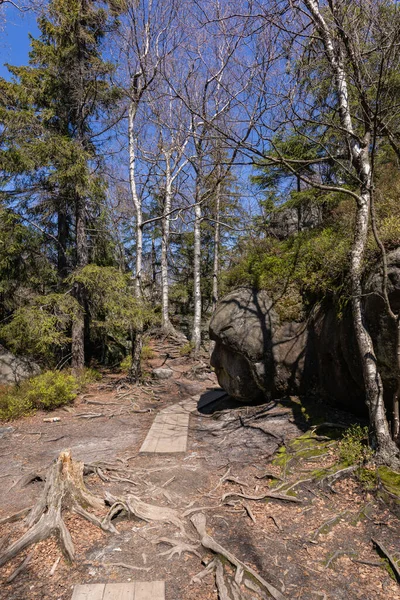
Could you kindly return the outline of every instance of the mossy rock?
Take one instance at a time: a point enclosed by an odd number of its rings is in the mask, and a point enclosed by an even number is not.
[[[400,473],[394,471],[385,466],[379,467],[377,472],[382,488],[380,494],[386,502],[393,505],[397,508],[396,513],[400,513]]]

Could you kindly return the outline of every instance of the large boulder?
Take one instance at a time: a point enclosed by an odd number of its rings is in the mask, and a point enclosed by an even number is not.
[[[220,385],[232,396],[240,400],[255,401],[261,398],[299,392],[305,388],[305,378],[310,373],[305,367],[306,358],[310,358],[306,351],[308,335],[307,327],[302,323],[281,323],[270,298],[266,292],[245,288],[240,288],[233,291],[220,301],[210,323],[210,338],[216,342],[211,358],[211,363],[215,370]]]
[[[315,309],[307,322],[281,322],[267,293],[247,288],[240,288],[233,291],[220,301],[210,323],[210,338],[216,342],[211,360],[220,384],[230,395],[240,400],[252,402],[267,397],[278,397],[288,394],[315,393],[331,399],[346,409],[359,413],[365,412],[365,394],[360,357],[352,323],[350,304],[339,319],[335,306],[328,302]],[[396,375],[395,324],[387,315],[382,297],[382,269],[379,263],[366,280],[364,301],[365,319],[373,340],[382,377],[388,407],[397,384]],[[388,268],[388,294],[394,312],[400,311],[400,248],[387,256]]]
[[[32,376],[40,373],[40,367],[29,359],[25,358],[17,357],[2,346],[0,344],[0,385],[5,385],[18,384],[23,380]]]

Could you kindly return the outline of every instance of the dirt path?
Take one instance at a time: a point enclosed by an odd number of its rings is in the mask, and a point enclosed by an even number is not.
[[[372,537],[381,539],[392,552],[400,547],[399,522],[386,506],[368,494],[352,479],[341,480],[333,486],[340,494],[321,489],[313,479],[315,468],[335,463],[334,444],[329,439],[316,449],[313,441],[303,435],[307,429],[294,399],[255,407],[244,407],[224,398],[200,408],[207,399],[206,393],[217,386],[212,374],[205,373],[203,381],[188,380],[192,364],[177,357],[166,360],[159,358],[152,361],[152,367],[164,365],[174,368],[174,378],[138,387],[119,387],[115,377],[107,377],[76,402],[72,412],[58,410],[50,415],[60,417],[60,422],[45,423],[43,412],[19,421],[0,440],[0,518],[34,503],[43,487],[41,480],[22,486],[24,476],[45,469],[64,448],[71,448],[73,457],[88,463],[98,462],[118,464],[131,472],[132,481],[103,481],[93,474],[86,478],[88,487],[103,495],[106,489],[116,496],[132,493],[148,503],[177,509],[180,513],[201,507],[207,519],[207,531],[212,537],[283,592],[285,598],[345,600],[400,600],[399,587],[383,566],[371,542]],[[114,522],[120,534],[105,533],[75,515],[65,517],[77,551],[77,562],[71,566],[61,557],[53,575],[49,572],[61,555],[56,539],[38,544],[31,562],[12,584],[3,583],[22,560],[22,555],[1,569],[0,599],[13,600],[70,600],[73,584],[138,580],[166,580],[166,600],[217,599],[214,575],[208,575],[199,583],[190,582],[204,567],[202,561],[210,561],[212,554],[197,544],[200,557],[188,552],[169,556],[173,541],[179,542],[181,534],[176,526],[157,522],[131,521],[118,517]],[[188,447],[185,454],[140,454],[139,450],[157,413],[169,406],[189,399],[195,404],[190,419]],[[275,500],[246,500],[239,495],[258,496],[271,492],[271,476],[276,487],[283,478],[286,486],[305,480],[288,491],[297,495],[298,503]],[[2,548],[22,531],[21,523],[2,525]],[[187,519],[187,532],[196,541],[196,532]],[[243,598],[260,598],[255,592],[243,591]],[[298,436],[303,436],[302,446],[290,446]],[[123,563],[137,568],[129,569],[114,564]],[[289,457],[284,447],[295,449]]]

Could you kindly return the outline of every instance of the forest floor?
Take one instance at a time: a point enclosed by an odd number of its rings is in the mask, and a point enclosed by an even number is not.
[[[121,381],[121,375],[106,373],[101,381],[94,384],[69,407],[46,414],[42,412],[1,426],[12,428],[0,432],[0,519],[35,504],[45,484],[38,478],[32,480],[31,473],[43,473],[63,449],[70,448],[74,459],[102,466],[103,479],[112,479],[112,465],[120,465],[126,481],[104,481],[95,473],[84,478],[88,488],[102,496],[107,489],[116,497],[129,493],[150,504],[177,509],[180,514],[200,507],[207,518],[207,532],[220,544],[252,568],[282,593],[284,598],[300,600],[400,600],[400,589],[370,540],[379,540],[394,556],[400,547],[400,524],[397,516],[377,495],[367,491],[352,477],[336,480],[330,488],[318,481],[316,470],[326,469],[337,463],[337,440],[329,434],[329,423],[323,431],[310,427],[310,413],[324,410],[325,420],[347,426],[351,416],[326,407],[308,405],[296,398],[288,398],[258,406],[243,406],[226,397],[207,404],[207,392],[219,388],[213,373],[159,341],[154,343],[155,357],[148,362],[148,370],[162,365],[174,369],[173,378],[166,380],[150,379],[141,385],[131,386]],[[127,520],[119,516],[113,521],[119,534],[107,533],[73,513],[64,516],[76,549],[76,560],[72,565],[63,558],[56,537],[37,544],[29,564],[10,584],[5,582],[32,548],[27,550],[0,569],[0,600],[70,600],[74,584],[83,583],[166,580],[166,600],[213,600],[218,598],[214,574],[210,573],[196,582],[191,581],[212,557],[212,553],[197,543],[198,556],[190,552],[168,556],[173,541],[179,543],[182,534],[175,525],[157,521]],[[163,408],[190,399],[196,408],[191,414],[187,452],[182,454],[140,454],[139,450],[156,415]],[[23,532],[23,521],[3,524],[0,529],[0,552]],[[242,496],[262,497],[280,485],[283,494],[296,498],[299,502],[268,498],[252,500]],[[242,588],[242,597],[249,600],[268,597]],[[196,533],[188,516],[184,526],[194,544]],[[48,416],[61,418],[59,422],[44,422]],[[225,563],[225,569],[229,577],[230,567]],[[130,569],[115,564],[131,565]]]

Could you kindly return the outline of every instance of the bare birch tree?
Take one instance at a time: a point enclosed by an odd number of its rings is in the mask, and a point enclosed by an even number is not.
[[[133,0],[126,3],[119,35],[122,41],[122,64],[126,67],[127,75],[127,84],[122,85],[128,104],[127,114],[128,118],[129,174],[129,184],[135,215],[135,300],[140,303],[142,296],[143,244],[143,214],[142,195],[138,189],[137,175],[138,165],[137,153],[138,145],[138,135],[137,120],[141,109],[141,105],[149,101],[149,96],[155,85],[163,62],[173,46],[173,23],[176,16],[176,8],[174,2],[166,4],[160,0],[140,1]],[[136,380],[140,377],[140,357],[143,343],[142,328],[138,327],[132,334],[132,364],[130,372],[131,379]]]

